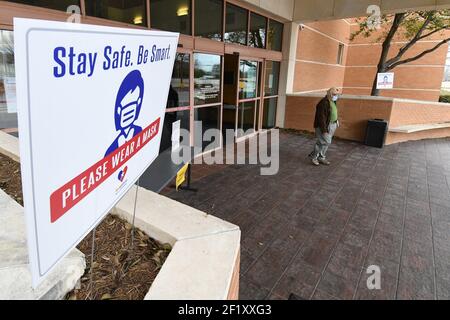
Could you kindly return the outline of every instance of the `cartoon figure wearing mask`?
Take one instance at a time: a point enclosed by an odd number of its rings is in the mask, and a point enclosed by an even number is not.
[[[116,98],[114,118],[115,118],[115,128],[120,133],[105,153],[105,158],[141,132],[142,128],[134,124],[139,116],[143,100],[144,88],[144,82],[140,71],[135,70],[130,72],[123,81],[121,85]]]

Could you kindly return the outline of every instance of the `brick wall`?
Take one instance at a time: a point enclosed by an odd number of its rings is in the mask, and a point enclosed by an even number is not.
[[[339,114],[341,126],[336,133],[337,137],[360,142],[364,141],[366,129],[367,120],[376,118],[381,119],[389,119],[392,108],[393,99],[366,97],[367,98],[352,97],[343,97],[338,101]],[[313,132],[313,128],[315,109],[322,96],[317,94],[309,95],[294,95],[288,96],[286,106],[286,111],[285,128],[288,128]]]
[[[407,100],[388,98],[383,97],[353,96],[343,95],[338,103],[339,115],[341,126],[336,133],[337,137],[360,142],[364,141],[367,123],[371,119],[382,119],[387,120],[389,124],[389,128],[394,128],[409,125],[431,124],[435,123],[450,122],[450,104],[438,103],[413,100]],[[294,94],[287,97],[286,109],[285,128],[310,131],[314,131],[313,125],[316,105],[322,97],[320,94]],[[386,145],[406,141],[434,138],[450,137],[450,128],[443,128],[410,133],[402,133],[388,132],[386,139]]]
[[[394,99],[394,102],[390,119],[390,127],[394,128],[407,125],[439,123],[446,122],[450,122],[450,104],[415,101],[405,101]],[[407,141],[416,140],[435,138],[450,137],[450,128],[437,129],[429,130],[406,134],[390,132],[385,143],[389,144]]]
[[[345,61],[346,61],[348,37],[350,30],[350,26],[345,20],[333,20],[335,21],[317,22],[305,24],[298,36],[298,43],[296,55],[296,62],[294,84],[294,92],[319,92],[327,89],[331,87],[337,87],[342,88],[344,82],[345,72]],[[338,64],[338,57],[339,43],[344,45],[342,60],[342,64]]]
[[[294,92],[301,93],[321,92],[333,86],[341,88],[345,94],[354,95],[370,95],[373,82],[376,75],[377,65],[381,52],[381,44],[379,40],[382,31],[375,33],[369,38],[359,36],[350,42],[350,35],[360,27],[352,20],[332,20],[305,24],[303,29],[299,32],[297,48],[294,84]],[[387,97],[433,101],[438,102],[443,78],[448,45],[443,45],[437,50],[416,61],[395,68],[394,90],[381,90],[380,95]],[[444,37],[448,37],[448,32],[444,34],[437,34],[416,44],[405,54],[404,58],[409,58],[432,47]],[[393,57],[405,43],[401,32],[393,41],[388,57]],[[337,64],[337,59],[339,43],[344,45],[343,65]]]

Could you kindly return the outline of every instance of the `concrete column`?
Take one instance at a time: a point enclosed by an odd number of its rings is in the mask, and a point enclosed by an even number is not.
[[[280,77],[279,94],[277,114],[277,126],[283,129],[285,120],[286,94],[289,94],[293,92],[293,88],[295,75],[296,55],[297,49],[297,42],[300,23],[290,22],[284,24],[283,43],[283,59],[281,63]]]

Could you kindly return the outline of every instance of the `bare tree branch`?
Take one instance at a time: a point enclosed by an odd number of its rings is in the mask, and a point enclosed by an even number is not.
[[[450,41],[450,38],[446,38],[448,39],[445,39],[440,42],[433,47],[424,51],[421,53],[413,57],[399,61],[391,65],[387,66],[387,70],[390,70],[394,68],[399,65],[415,61],[419,59],[427,54],[432,52],[436,50],[441,46],[445,44]]]
[[[419,41],[428,37],[436,33],[444,30],[448,30],[450,27],[450,25],[446,25],[446,26],[436,29],[428,33],[423,35],[418,39]]]
[[[435,13],[436,12],[432,11],[427,13],[426,19],[413,38],[406,44],[401,48],[399,50],[398,54],[394,57],[385,62],[388,66],[400,60],[406,51],[407,52],[420,38],[420,37],[432,20],[434,16]]]
[[[393,38],[400,26],[405,17],[405,13],[399,13],[395,15],[394,20],[392,26],[383,42],[382,47],[383,49],[381,57],[379,62],[379,66],[383,68],[385,66],[388,53],[390,48],[391,42]]]

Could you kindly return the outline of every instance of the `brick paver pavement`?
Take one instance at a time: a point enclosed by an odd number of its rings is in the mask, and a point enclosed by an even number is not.
[[[335,141],[328,151],[332,166],[313,167],[306,156],[311,150],[314,142],[311,137],[282,132],[280,150],[280,172],[275,176],[261,176],[257,165],[206,166],[198,164],[192,168],[197,178],[193,185],[200,190],[196,193],[184,192],[170,192],[169,197],[241,226],[242,235],[240,297],[244,299],[287,299],[292,294],[303,299],[450,299],[450,139],[441,139],[410,142],[388,146],[383,149],[377,149],[346,141]],[[367,268],[372,265],[381,267],[381,290],[368,290],[367,285]]]

